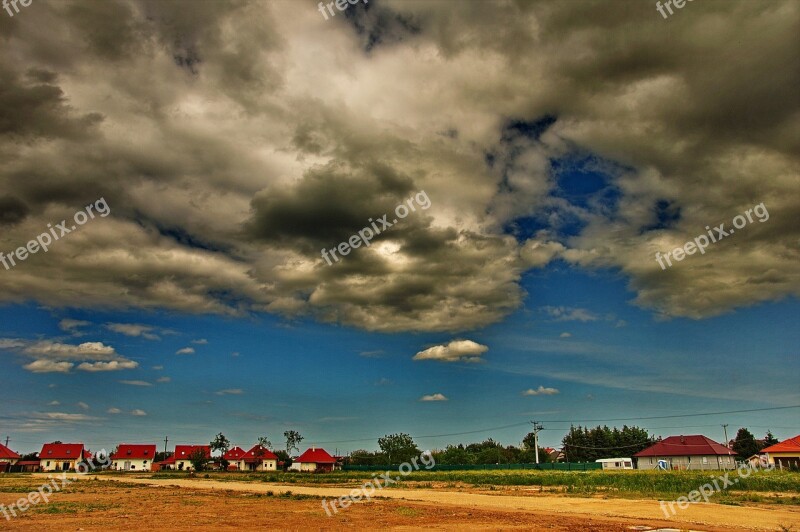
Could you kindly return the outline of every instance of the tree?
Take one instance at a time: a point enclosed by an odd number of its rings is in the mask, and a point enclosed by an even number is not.
[[[746,428],[740,428],[737,433],[732,448],[739,456],[740,458],[745,459],[755,454],[757,454],[761,447],[755,439],[754,435]]]
[[[420,454],[420,452],[410,435],[403,433],[387,435],[378,439],[378,444],[382,451],[385,453],[390,464],[409,461]]]
[[[272,444],[270,440],[265,436],[261,436],[263,437],[259,437],[257,441],[259,446],[267,449],[271,449],[272,448]]]
[[[775,444],[779,443],[779,441],[769,430],[766,434],[764,444],[762,448],[761,446],[762,449]]]
[[[277,450],[273,452],[278,456],[279,461],[283,462],[283,468],[286,469],[292,464],[292,460],[288,453],[284,450]]]
[[[210,442],[210,447],[212,451],[218,451],[223,456],[230,448],[230,441],[221,433],[219,433],[214,440]]]
[[[300,433],[294,430],[289,430],[284,432],[284,436],[286,440],[286,451],[287,455],[291,455],[292,449],[299,451],[299,445],[304,438]]]
[[[210,461],[205,451],[202,447],[198,447],[188,456],[189,460],[192,464],[194,470],[199,472],[204,470],[206,465]]]
[[[563,449],[570,462],[591,462],[603,458],[612,458],[631,455],[650,446],[654,441],[645,429],[625,426],[620,430],[615,427],[612,431],[606,426],[591,429],[587,427],[573,426],[562,441]]]
[[[211,443],[210,441],[210,447],[212,451],[216,451],[220,453],[220,464],[223,471],[227,471],[229,463],[223,456],[229,451],[231,445],[229,440],[220,432]]]

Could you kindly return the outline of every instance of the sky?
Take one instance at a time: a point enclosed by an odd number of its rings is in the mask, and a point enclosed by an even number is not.
[[[492,439],[518,445],[534,420],[544,424],[540,443],[556,448],[571,424],[644,426],[655,435],[704,434],[719,442],[746,426],[760,438],[770,429],[780,440],[800,434],[798,374],[800,296],[800,116],[799,3],[710,1],[690,3],[665,20],[649,2],[443,1],[371,0],[324,17],[313,2],[111,0],[82,2],[38,0],[13,15],[0,14],[0,318],[0,441],[24,453],[53,440],[85,442],[93,451],[123,443],[205,444],[219,432],[246,449],[263,435],[281,448],[283,430],[298,430],[310,444],[338,452],[377,448],[377,437],[396,432],[411,433],[422,449]]]

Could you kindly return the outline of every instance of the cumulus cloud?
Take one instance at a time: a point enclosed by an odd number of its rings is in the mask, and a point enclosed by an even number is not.
[[[130,414],[133,416],[142,417],[140,416],[145,416],[148,414],[143,410],[139,409],[135,409],[130,412]]]
[[[81,371],[94,372],[124,370],[138,368],[138,363],[118,354],[112,346],[108,346],[100,342],[86,342],[78,345],[68,344],[50,340],[29,341],[10,339],[0,339],[0,348],[15,351],[33,360],[22,367],[34,373],[70,373],[73,368]]]
[[[555,388],[546,387],[540,386],[536,389],[529,389],[522,392],[523,397],[524,396],[552,395],[560,394],[559,390]]]
[[[350,325],[376,331],[465,331],[500,320],[518,307],[525,296],[519,285],[522,272],[559,260],[584,269],[613,269],[628,279],[637,304],[659,315],[699,318],[800,293],[798,205],[796,201],[800,70],[794,48],[800,7],[793,1],[709,0],[692,6],[691,17],[675,17],[667,23],[646,3],[619,12],[600,2],[471,2],[453,11],[451,2],[392,0],[348,9],[348,19],[325,21],[315,9],[295,9],[293,2],[109,0],[81,5],[54,1],[16,18],[6,36],[0,70],[4,96],[0,101],[1,189],[15,192],[0,197],[0,249],[15,249],[52,220],[63,220],[87,203],[103,196],[114,210],[50,249],[0,277],[0,302],[38,301],[46,305],[156,309],[236,315],[260,311]],[[762,201],[772,217],[663,272],[653,258],[656,251],[665,252]],[[329,268],[319,256],[366,225],[421,189],[432,202]],[[577,174],[589,185],[575,192],[564,185]]]
[[[559,337],[562,338],[568,338],[572,336],[572,334],[568,332],[562,332]]]
[[[81,401],[76,404],[82,409],[87,410],[90,408],[88,404],[84,402]]]
[[[481,355],[488,351],[488,347],[469,340],[455,340],[445,345],[440,345],[434,346],[419,352],[413,358],[413,360],[433,360],[443,362],[482,362]]]
[[[156,334],[154,333],[155,327],[146,325],[138,324],[108,323],[104,326],[109,330],[128,336],[137,337],[142,337],[151,340],[158,340],[161,338]]]
[[[122,413],[122,410],[118,408],[114,407],[112,407],[107,410],[108,415],[109,414],[111,414],[113,415]]]
[[[176,353],[178,355],[184,355],[193,354],[195,353],[195,349],[191,347],[187,347],[177,350]]]
[[[148,381],[136,380],[120,380],[119,382],[123,384],[134,386],[144,387],[148,387],[153,386],[152,383],[146,382]]]
[[[171,378],[167,376],[161,376],[163,377],[159,377],[156,381],[158,383],[167,383],[171,382]]]
[[[418,401],[424,402],[449,401],[449,399],[441,393],[434,393],[436,394],[424,395]]]
[[[192,340],[191,344],[192,343],[198,345],[206,345],[208,344],[208,340],[206,339],[195,339],[197,340]]]

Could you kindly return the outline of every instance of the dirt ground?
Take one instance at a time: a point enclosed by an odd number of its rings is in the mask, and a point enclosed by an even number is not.
[[[496,494],[461,493],[443,490],[383,489],[380,494],[383,498],[355,504],[329,517],[321,505],[322,497],[333,498],[348,493],[346,488],[213,481],[198,479],[160,479],[102,476],[97,480],[87,475],[53,496],[49,503],[37,505],[7,522],[0,513],[0,530],[212,530],[227,529],[250,530],[278,530],[392,529],[483,530],[619,531],[667,528],[715,532],[742,530],[800,531],[800,510],[795,507],[741,507],[710,504],[693,505],[671,520],[665,519],[656,501],[569,497],[552,495],[518,496],[501,491]],[[26,494],[24,485],[0,484],[0,504],[9,505]],[[27,485],[45,483],[43,476],[26,479]]]

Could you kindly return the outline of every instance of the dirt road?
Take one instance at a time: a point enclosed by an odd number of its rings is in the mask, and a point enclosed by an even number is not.
[[[546,495],[525,496],[501,494],[495,495],[446,491],[434,489],[410,489],[392,488],[378,491],[376,495],[391,499],[402,499],[432,505],[518,513],[559,514],[566,516],[598,519],[603,517],[633,519],[644,524],[655,527],[671,526],[681,528],[689,527],[705,530],[724,530],[741,529],[777,531],[791,527],[797,529],[800,525],[800,510],[794,507],[770,506],[757,507],[753,506],[743,507],[701,503],[692,505],[686,510],[677,510],[677,515],[666,520],[658,501],[645,500],[586,498]],[[99,480],[111,482],[118,481],[164,487],[177,486],[202,490],[220,490],[238,492],[263,493],[272,492],[277,494],[290,491],[294,494],[312,495],[331,499],[346,495],[351,488],[310,486],[196,479],[166,479],[100,476]]]

